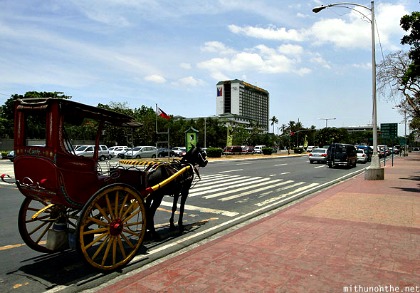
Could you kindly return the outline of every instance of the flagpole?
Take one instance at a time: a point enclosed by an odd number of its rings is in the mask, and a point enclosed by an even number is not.
[[[156,125],[156,135],[158,131],[157,123],[158,111],[158,106],[156,102],[155,118],[156,120],[155,127]]]

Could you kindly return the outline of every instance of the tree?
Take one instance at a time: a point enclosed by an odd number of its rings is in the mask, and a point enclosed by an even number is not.
[[[400,25],[406,32],[410,33],[402,37],[401,44],[405,45],[406,44],[411,46],[410,50],[408,55],[411,60],[411,62],[407,68],[403,80],[404,83],[409,82],[414,82],[420,78],[420,12],[412,12],[412,15],[404,15],[400,21]]]
[[[378,65],[378,72],[377,76],[378,84],[378,91],[382,96],[387,96],[391,90],[391,94],[394,98],[398,97],[396,101],[401,112],[407,111],[407,115],[418,119],[420,116],[420,86],[418,82],[413,79],[405,80],[405,76],[411,61],[410,62],[409,53],[401,51],[393,53],[386,56],[384,60]],[[409,125],[414,129],[419,129],[414,126]]]
[[[270,120],[271,122],[272,127],[273,125],[273,135],[275,132],[274,127],[276,126],[274,125],[278,123],[278,118],[277,120],[276,116],[273,116]]]

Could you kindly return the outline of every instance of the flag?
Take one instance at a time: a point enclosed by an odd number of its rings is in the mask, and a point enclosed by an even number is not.
[[[217,87],[217,96],[223,96],[222,91],[223,88],[221,87]]]
[[[157,108],[157,115],[167,120],[170,120],[170,116],[168,115],[162,110],[158,107]]]

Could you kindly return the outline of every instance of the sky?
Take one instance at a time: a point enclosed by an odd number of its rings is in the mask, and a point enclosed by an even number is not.
[[[24,94],[29,91],[62,92],[76,101],[91,105],[119,103],[133,109],[143,105],[154,109],[156,105],[169,115],[189,117],[212,116],[216,114],[216,83],[224,80],[239,79],[267,90],[270,94],[270,118],[274,116],[280,121],[274,128],[276,135],[281,125],[299,121],[306,127],[343,127],[368,125],[372,123],[372,50],[370,1],[362,0],[352,3],[365,6],[369,9],[354,5],[330,7],[316,14],[311,11],[314,7],[335,3],[320,0],[67,0],[0,0],[0,106],[14,94]],[[407,51],[410,47],[399,44],[404,33],[399,24],[401,16],[420,10],[418,0],[376,0],[374,10],[376,25],[376,64],[381,63],[385,56],[399,50]],[[377,95],[377,123],[399,123],[399,136],[404,135],[404,116],[393,108],[398,102],[399,96]]]

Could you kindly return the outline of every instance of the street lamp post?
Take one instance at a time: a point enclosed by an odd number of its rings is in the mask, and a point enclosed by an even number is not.
[[[325,120],[326,124],[325,128],[329,127],[328,126],[328,120],[334,120],[337,118],[320,118],[320,120]]]
[[[376,82],[376,75],[375,40],[375,22],[374,5],[374,1],[371,1],[371,6],[370,8],[366,6],[359,4],[347,2],[337,3],[325,5],[313,8],[312,12],[317,13],[327,8],[337,6],[347,8],[355,11],[361,14],[369,20],[371,24],[371,36],[372,58],[372,104],[373,108],[372,115],[373,137],[373,151],[371,163],[370,167],[366,169],[365,176],[366,180],[384,180],[384,168],[381,168],[377,148],[377,115]],[[365,15],[358,10],[351,7],[352,6],[361,7],[370,11],[371,15],[370,19]]]

